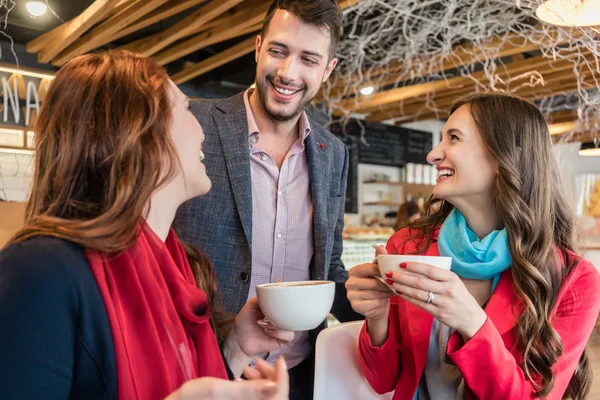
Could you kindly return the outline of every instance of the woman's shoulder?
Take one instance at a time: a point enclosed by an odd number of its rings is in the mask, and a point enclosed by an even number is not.
[[[72,242],[47,236],[39,236],[26,241],[9,245],[0,252],[0,279],[8,284],[23,286],[24,290],[42,285],[57,290],[65,289],[65,286],[77,281],[89,271],[88,265],[82,248]]]
[[[567,254],[572,261],[574,266],[568,275],[566,284],[585,285],[588,289],[597,291],[600,296],[600,273],[597,267],[593,265],[590,261],[581,256],[567,250]]]

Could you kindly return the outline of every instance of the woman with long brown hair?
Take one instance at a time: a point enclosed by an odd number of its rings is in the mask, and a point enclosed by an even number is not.
[[[280,331],[272,326],[261,327],[262,314],[254,297],[233,320],[221,311],[215,276],[208,258],[179,242],[171,227],[178,206],[189,199],[206,193],[212,187],[202,161],[203,130],[188,109],[188,99],[169,79],[164,69],[150,60],[126,51],[80,56],[63,67],[52,82],[35,127],[36,141],[35,173],[24,225],[0,255],[0,398],[7,399],[214,399],[281,399],[288,397],[288,378],[283,359],[273,368],[259,361],[254,369],[249,367],[250,356],[275,349],[293,338],[293,332]],[[228,381],[243,371],[250,380]],[[215,332],[223,342],[221,353]],[[229,372],[222,353],[230,364]]]
[[[439,255],[452,257],[451,272],[422,263],[401,263],[399,271],[387,274],[387,281],[396,292],[371,277],[380,274],[375,264],[363,264],[352,269],[347,284],[349,298],[355,310],[367,317],[358,343],[362,368],[373,389],[381,393],[395,390],[394,399],[482,399],[486,400],[585,398],[592,377],[585,349],[600,310],[600,275],[592,264],[576,254],[575,224],[565,196],[547,125],[539,109],[530,102],[509,95],[479,94],[456,103],[443,130],[441,141],[427,157],[440,173],[423,217],[396,232],[377,253]]]

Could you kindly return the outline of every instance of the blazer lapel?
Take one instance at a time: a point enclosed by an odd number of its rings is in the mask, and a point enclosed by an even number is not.
[[[326,266],[325,255],[328,221],[327,212],[330,181],[329,171],[332,159],[332,155],[328,148],[328,139],[320,132],[318,127],[314,127],[305,142],[306,144],[307,157],[311,187],[311,193],[313,205],[314,250],[314,267],[310,277],[313,279],[324,279]]]
[[[522,303],[517,300],[513,287],[511,270],[509,269],[502,274],[496,289],[492,295],[485,309],[486,313],[500,334],[503,335],[510,330],[516,325],[518,317],[522,311]]]
[[[251,171],[249,154],[247,117],[242,93],[224,101],[216,105],[217,111],[213,116],[214,122],[217,128],[223,153],[225,158],[229,181],[246,238],[250,249],[252,244],[252,202]],[[226,115],[218,115],[218,110]]]

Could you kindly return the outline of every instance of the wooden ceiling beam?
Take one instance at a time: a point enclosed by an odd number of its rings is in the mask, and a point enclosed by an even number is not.
[[[157,8],[128,26],[95,43],[96,47],[100,47],[145,28],[153,24],[175,15],[201,3],[207,0],[169,0],[168,2]],[[63,65],[71,58],[94,49],[84,45],[74,52],[70,54],[61,54],[53,63],[58,66]],[[147,1],[145,0],[126,0],[129,1]],[[125,2],[122,7],[129,6]],[[149,38],[142,38],[143,42]]]
[[[353,5],[357,4],[360,0],[338,0],[338,4],[342,10],[343,10]]]
[[[548,120],[549,123],[559,123],[571,121],[575,120],[579,117],[576,110],[559,110],[561,111],[557,111],[550,114]]]
[[[451,104],[449,105],[445,105],[446,108],[438,107],[438,110],[432,110],[424,107],[412,114],[407,113],[399,117],[395,118],[395,125],[401,125],[410,122],[415,122],[432,119],[443,119],[448,118]],[[578,89],[576,80],[575,82],[564,83],[556,86],[552,92],[540,90],[528,93],[518,92],[513,94],[529,99],[528,100],[533,101],[552,95],[566,94],[575,92]],[[389,120],[393,118],[385,118]]]
[[[485,70],[471,74],[471,77],[455,77],[444,80],[435,81],[393,89],[360,98],[354,98],[345,100],[333,105],[339,111],[347,110],[357,113],[375,112],[380,110],[384,106],[416,97],[427,95],[428,93],[446,90],[452,90],[463,85],[469,85],[469,82],[480,81],[486,80]],[[506,78],[530,71],[535,71],[537,67],[533,65],[548,65],[565,63],[569,63],[569,60],[561,59],[554,61],[541,56],[538,57],[512,63],[507,67],[505,71],[500,70],[497,75],[502,76],[506,71],[510,71],[510,76],[507,72]],[[580,54],[573,54],[573,57],[578,57]]]
[[[551,124],[548,125],[551,135],[559,135],[575,131],[577,127],[576,120],[571,120],[573,121],[568,121],[559,123],[555,123]]]
[[[179,84],[187,81],[203,74],[227,63],[251,52],[255,49],[255,42],[256,38],[251,37],[221,52],[198,63],[191,63],[185,66],[182,70],[171,77],[174,83]]]
[[[202,3],[207,0],[171,0],[157,8],[145,16],[121,30],[112,35],[104,44],[109,43],[133,33],[177,14],[197,5]]]
[[[596,131],[589,131],[581,132],[569,131],[564,133],[552,135],[553,143],[576,142],[580,142],[584,143],[588,142],[592,142],[600,139],[600,134]]]
[[[133,23],[101,41],[98,47],[108,44],[163,20],[178,14],[188,9],[207,1],[205,0],[169,0],[169,1]],[[201,26],[191,34],[200,33],[219,25],[221,21],[217,19]],[[155,39],[151,36],[137,40],[131,43],[132,46],[142,46],[146,45]],[[247,2],[245,0],[242,4],[232,8],[223,14],[232,14],[240,10],[240,6],[245,6]],[[58,66],[64,64],[67,60],[60,59],[56,63]],[[123,2],[130,1],[146,1],[144,0],[122,0]],[[93,49],[82,49],[88,51]],[[122,4],[123,7],[128,4]]]
[[[85,10],[81,14],[50,31],[27,43],[26,50],[31,53],[41,52],[42,56],[37,58],[42,59],[44,63],[49,61],[48,57],[52,58],[61,51],[77,39],[90,28],[107,16],[111,9],[118,4],[120,0],[96,0]]]
[[[57,67],[63,65],[67,62],[78,55],[84,54],[106,43],[111,40],[112,35],[136,21],[167,2],[169,0],[143,0],[129,3],[122,11],[108,19],[76,41],[59,54],[51,63]]]
[[[119,13],[129,6],[133,3],[135,2],[144,1],[142,0],[121,0],[115,4],[111,9],[108,14],[108,17],[111,17]]]
[[[361,74],[356,74],[349,78],[344,78],[333,81],[333,87],[328,98],[338,98],[355,94],[360,86],[368,85],[370,81],[379,87],[395,84],[397,79],[393,75],[407,67],[404,61],[400,60],[380,68],[363,70]],[[424,71],[415,71],[415,74],[424,76],[452,69],[464,65],[470,65],[481,61],[489,57],[489,54],[484,54],[481,50],[481,44],[456,45],[446,58],[439,62],[440,55],[422,57],[416,60],[412,64],[428,65],[432,67]],[[483,41],[486,48],[498,48],[497,54],[499,58],[523,53],[540,49],[540,45],[537,41],[544,40],[555,45],[562,44],[557,41],[557,32],[552,30],[547,33],[533,33],[537,36],[535,41],[531,41],[519,34],[510,34],[499,37],[489,38]],[[384,74],[392,74],[388,77],[379,78]],[[578,35],[574,30],[573,35]]]
[[[177,47],[173,48],[173,52],[166,54],[159,53],[153,57],[160,65],[165,65],[197,50],[211,45],[251,33],[260,31],[262,27],[262,22],[248,27],[242,30],[232,29],[215,35],[208,31],[206,34],[201,34],[194,40],[190,40],[189,44],[193,46],[196,50],[187,51],[183,48]]]
[[[256,1],[249,1],[246,8],[241,9],[236,14],[223,18],[218,25],[196,36],[181,42],[154,55],[153,57],[159,64],[164,65],[176,60],[210,45],[217,43],[255,31],[260,29],[268,8],[269,4],[261,0]],[[258,29],[254,27],[258,25]]]
[[[472,84],[455,89],[433,94],[429,98],[415,99],[411,99],[410,103],[405,102],[392,108],[381,110],[366,117],[366,120],[376,122],[416,114],[428,109],[427,104],[431,103],[434,108],[441,110],[449,110],[456,100],[467,95],[478,92],[477,86],[473,81]],[[553,86],[558,83],[565,80],[575,82],[571,70],[572,66],[564,63],[561,65],[557,65],[549,71],[540,71],[544,77],[544,86],[529,87],[525,86],[520,90],[514,93],[526,98],[529,93],[538,92],[547,88],[550,92]],[[525,77],[510,83],[513,88],[525,83],[528,79]],[[434,109],[429,109],[432,113]]]
[[[179,40],[191,35],[206,23],[216,18],[243,0],[220,0],[218,1],[211,1],[172,26],[163,31],[150,36],[144,43],[139,42],[135,42],[125,46],[123,48],[139,53],[147,57],[151,56],[163,49]]]

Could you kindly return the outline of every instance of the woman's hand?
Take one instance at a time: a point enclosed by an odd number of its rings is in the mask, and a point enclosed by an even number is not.
[[[373,263],[366,263],[353,267],[349,272],[349,278],[346,282],[347,296],[353,309],[367,318],[372,319],[387,319],[389,306],[389,300],[394,294],[386,285],[374,277],[379,276],[380,272],[377,264]],[[379,246],[376,251],[376,255],[388,254],[383,246]]]
[[[377,264],[371,263],[366,263],[354,267],[349,272],[349,278],[346,283],[347,295],[353,309],[357,312],[365,316],[367,320],[369,336],[373,345],[377,346],[384,342],[387,337],[388,328],[389,300],[394,294],[386,285],[374,277],[379,276],[380,272]],[[383,246],[379,246],[376,250],[376,255],[388,253]]]
[[[188,381],[164,400],[168,400],[272,400],[281,400],[289,398],[289,379],[285,362],[282,363],[278,361],[275,368],[267,366],[266,372],[259,375],[255,374],[253,379],[249,380],[239,380],[231,381],[209,377],[200,378]],[[249,373],[253,370],[248,366]]]
[[[272,367],[265,361],[261,359],[256,360],[255,368],[248,366],[244,369],[244,375],[248,380],[255,381],[265,380],[266,379],[275,382],[277,386],[277,392],[272,395],[269,399],[274,400],[281,400],[289,398],[289,377],[287,367],[284,358],[280,356],[277,361],[274,367]]]
[[[232,371],[236,375],[241,375],[243,368],[249,364],[252,358],[259,354],[272,351],[290,342],[294,337],[294,332],[282,330],[276,327],[269,322],[264,320],[265,317],[260,308],[256,297],[252,297],[241,310],[236,317],[234,327],[229,334],[224,343],[223,350],[226,359]]]
[[[466,341],[473,337],[485,322],[487,318],[486,314],[458,276],[454,273],[432,265],[413,262],[401,263],[403,271],[397,272],[389,272],[387,276],[388,281],[402,298],[425,310],[442,323],[458,331]],[[434,300],[428,302],[431,292]]]

